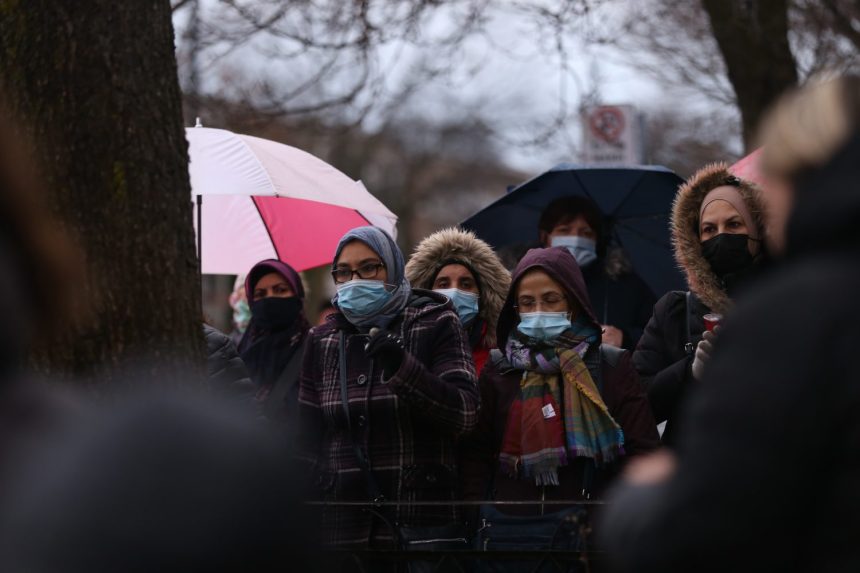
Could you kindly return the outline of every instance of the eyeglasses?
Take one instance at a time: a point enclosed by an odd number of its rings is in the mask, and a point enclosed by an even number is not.
[[[385,268],[385,264],[381,262],[376,263],[366,263],[354,270],[346,267],[336,268],[331,271],[331,275],[336,283],[341,284],[350,281],[355,274],[361,279],[372,279],[377,277],[380,269]]]
[[[519,312],[524,313],[534,312],[539,308],[551,311],[564,310],[560,308],[566,300],[565,296],[555,293],[547,293],[539,299],[529,296],[523,296],[518,298],[515,307]]]

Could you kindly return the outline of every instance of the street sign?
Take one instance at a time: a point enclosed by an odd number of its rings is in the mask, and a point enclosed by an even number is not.
[[[642,134],[640,117],[632,105],[601,105],[585,109],[582,115],[583,125],[583,137],[582,160],[585,164],[635,165],[642,163]]]

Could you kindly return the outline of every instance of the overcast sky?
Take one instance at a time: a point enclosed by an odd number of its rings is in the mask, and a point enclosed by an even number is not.
[[[576,161],[581,138],[576,112],[584,95],[597,89],[603,104],[631,104],[643,109],[682,103],[691,106],[710,105],[694,93],[672,94],[648,75],[627,64],[624,54],[613,48],[596,46],[582,38],[588,34],[588,26],[600,25],[584,19],[565,39],[569,70],[565,71],[551,32],[506,10],[494,10],[482,34],[471,37],[460,46],[455,57],[450,60],[449,72],[422,85],[398,113],[428,118],[437,121],[457,121],[470,114],[480,113],[497,132],[499,147],[509,165],[531,173],[538,173],[561,161]],[[313,71],[315,63],[298,61],[279,62],[263,55],[261,48],[272,43],[267,41],[256,46],[254,42],[211,64],[211,50],[204,59],[202,82],[204,89],[224,92],[225,77],[247,84],[273,78],[289,82],[289,78]],[[380,67],[385,70],[386,92],[397,93],[400,82],[406,81],[416,61],[433,56],[425,49],[399,42],[387,46],[379,52]],[[431,33],[442,33],[456,25],[456,16],[442,12],[425,28]],[[569,121],[550,138],[537,144],[527,142],[547,131],[560,114],[568,113]],[[175,19],[179,44],[187,21],[187,15],[180,12]],[[590,17],[605,20],[618,16],[614,5]],[[349,75],[330,79],[330,87],[348,83]],[[384,118],[371,114],[365,122],[370,129]],[[213,18],[211,9],[203,9],[202,18]]]

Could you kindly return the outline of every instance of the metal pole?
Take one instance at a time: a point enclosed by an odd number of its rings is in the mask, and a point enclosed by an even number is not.
[[[196,195],[197,213],[197,247],[198,261],[200,273],[202,276],[202,204],[202,194]]]

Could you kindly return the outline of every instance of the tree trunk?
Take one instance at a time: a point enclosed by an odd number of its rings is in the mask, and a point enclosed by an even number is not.
[[[747,150],[754,144],[753,139],[763,112],[786,90],[796,85],[798,80],[796,62],[789,46],[788,0],[701,0],[708,14],[713,32],[726,65],[728,77],[733,87],[741,114],[743,139]]]
[[[200,285],[194,240],[186,138],[183,129],[169,0],[118,2],[111,0],[68,1],[62,0],[0,0],[0,87],[13,118],[34,143],[34,156],[48,188],[50,202],[78,244],[86,261],[88,321],[69,325],[49,350],[39,354],[35,362],[50,374],[91,377],[111,383],[129,366],[140,367],[148,382],[168,379],[175,371],[197,371],[203,356]]]

